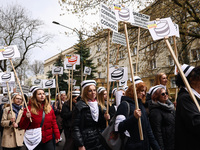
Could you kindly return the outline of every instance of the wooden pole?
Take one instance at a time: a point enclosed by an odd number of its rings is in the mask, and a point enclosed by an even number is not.
[[[176,58],[178,59],[178,54],[176,42],[176,38],[177,37],[173,36],[174,46],[174,50]],[[178,93],[178,87],[176,85],[175,94],[175,101],[174,101],[176,104],[176,101]]]
[[[12,116],[13,118],[14,114],[13,116],[12,102],[9,89],[9,85],[8,82],[6,82],[8,93],[9,100],[10,104],[10,108]]]
[[[10,62],[14,72],[16,79],[20,89],[20,91],[22,95],[23,101],[25,105],[26,109],[27,107],[27,112],[30,112],[27,106],[26,100],[25,100],[22,88],[21,89],[21,85],[17,76],[17,74],[15,70],[14,66],[12,62],[12,59],[10,59]],[[30,117],[30,122],[32,122],[32,120]]]
[[[58,82],[58,74],[56,74],[56,87],[57,91],[56,92],[58,92],[58,96],[59,104],[60,110],[62,110],[62,106],[60,96],[60,94]],[[56,93],[56,94],[57,94],[57,93]]]
[[[48,88],[48,92],[49,102],[51,105],[51,99],[50,92],[50,88]]]
[[[196,99],[187,80],[181,68],[177,58],[176,57],[172,48],[168,40],[168,37],[165,37],[165,41],[170,52],[172,57],[173,57],[173,58],[178,69],[184,83],[190,95],[190,96],[194,102],[197,107],[200,113],[200,108],[199,104]]]
[[[87,78],[87,73],[85,76],[85,81]]]
[[[137,50],[136,54],[137,52],[136,56],[137,54],[136,61],[136,73],[135,73],[137,77],[138,65],[138,59],[139,55],[140,41],[140,26],[138,29],[138,39],[137,46]]]
[[[108,41],[107,50],[107,106],[106,113],[109,114],[109,63],[110,49],[110,29],[108,29],[108,39],[107,43]],[[106,121],[106,126],[108,126],[108,121]]]
[[[69,69],[68,76],[68,99],[70,99],[70,71]],[[73,69],[73,68],[72,67],[72,69]]]
[[[72,111],[72,92],[73,80],[73,69],[72,70],[72,74],[71,77],[72,75],[71,82],[72,80],[71,87],[71,95],[70,98],[71,96],[70,101],[70,111]],[[73,68],[73,64],[74,65],[73,63],[72,68]]]
[[[133,69],[131,55],[129,43],[127,28],[127,24],[125,22],[124,25],[126,39],[127,47],[128,50],[129,62],[131,74],[133,87],[133,91],[135,104],[135,109],[139,109],[137,95],[135,84],[134,79]],[[142,125],[141,122],[141,118],[138,119],[139,132],[140,136],[140,140],[144,140],[143,135]]]
[[[117,47],[117,52],[116,61],[116,65],[118,65],[118,60],[119,50],[120,44],[118,44]]]

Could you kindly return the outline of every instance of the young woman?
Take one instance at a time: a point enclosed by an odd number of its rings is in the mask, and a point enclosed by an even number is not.
[[[12,99],[12,104],[13,114],[12,113],[10,107],[6,107],[4,110],[1,122],[2,127],[4,127],[3,132],[2,141],[1,145],[3,148],[3,150],[9,150],[11,149],[16,150],[20,150],[23,145],[23,140],[24,132],[25,132],[24,130],[19,128],[18,125],[19,122],[21,118],[23,113],[22,102],[23,102],[22,97],[21,95],[17,94]],[[15,115],[13,116],[11,115]]]
[[[28,110],[29,108],[30,112],[27,112],[27,109],[24,109],[24,111],[23,115],[19,124],[19,127],[26,130],[31,129],[35,129],[40,127],[42,121],[43,115],[43,111],[45,115],[44,120],[42,127],[42,138],[41,143],[39,140],[39,144],[33,149],[36,150],[44,150],[42,149],[54,150],[53,137],[53,133],[54,135],[56,140],[56,144],[59,141],[60,137],[60,135],[58,127],[56,123],[56,118],[53,110],[50,104],[46,98],[44,90],[37,87],[33,87],[35,88],[31,88],[33,95],[30,100],[28,106]],[[32,121],[31,123],[30,119],[31,117]],[[27,145],[27,148],[29,148]],[[25,143],[26,144],[26,140]]]
[[[129,86],[125,94],[126,95],[121,97],[121,103],[118,108],[116,114],[117,115],[115,125],[115,131],[118,131],[121,135],[125,136],[124,135],[128,137],[128,139],[125,145],[124,149],[129,150],[150,150],[150,146],[153,150],[158,150],[160,149],[158,144],[153,134],[151,129],[150,124],[147,118],[145,109],[141,101],[145,99],[146,90],[146,86],[143,82],[139,82],[141,83],[136,84],[136,89],[138,100],[139,109],[135,109],[135,104],[133,92],[133,85]],[[138,123],[138,118],[141,117],[141,121],[143,133],[144,140],[140,140],[140,137]],[[122,101],[125,101],[129,103],[130,108],[130,112],[128,117],[126,118],[128,112],[128,108],[127,104]]]
[[[106,115],[103,114],[99,105],[96,99],[96,82],[93,80],[86,80],[81,83],[82,89],[82,93],[81,98],[83,98],[79,101],[78,101],[73,112],[72,118],[73,120],[73,124],[72,126],[73,130],[72,132],[75,143],[79,150],[103,150],[103,147],[100,141],[99,133],[102,128],[106,123],[105,118],[109,120],[109,115],[105,114]]]
[[[152,92],[152,100],[149,105],[149,120],[155,137],[158,142],[158,143],[162,150],[174,150],[174,146],[175,140],[174,136],[175,132],[175,110],[174,105],[168,98],[168,94],[164,88],[163,86],[159,85],[160,86],[155,86],[150,89],[150,90],[154,90]]]

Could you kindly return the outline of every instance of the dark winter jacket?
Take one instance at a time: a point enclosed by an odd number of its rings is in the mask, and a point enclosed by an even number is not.
[[[85,146],[85,148],[88,150],[102,150],[102,146],[100,142],[100,138],[99,134],[100,130],[105,123],[106,123],[104,117],[104,116],[100,110],[101,109],[99,105],[99,117],[98,122],[95,122],[92,118],[90,108],[84,101],[80,100],[81,101],[78,101],[73,112],[72,118],[73,122],[72,127],[72,134],[75,141],[75,145],[78,147]]]
[[[151,101],[149,107],[149,119],[153,132],[154,135],[158,143],[161,148],[161,150],[174,150],[174,146],[175,122],[175,111],[173,103],[169,100],[168,100],[166,104],[164,104],[157,102]]]
[[[61,116],[63,120],[63,124],[64,130],[69,130],[71,128],[72,124],[72,113],[75,107],[75,103],[72,103],[72,111],[70,111],[70,101],[66,101],[63,106],[62,108],[61,115]]]
[[[178,94],[176,111],[175,124],[175,149],[178,150],[199,150],[200,148],[199,144],[200,134],[200,113],[195,104],[191,98],[189,94],[185,89],[181,88],[181,89]],[[197,97],[197,100],[200,106],[200,101]]]
[[[152,132],[149,121],[148,120],[146,114],[145,109],[141,101],[142,100],[138,100],[139,107],[141,110],[142,115],[141,117],[141,121],[143,133],[144,140],[142,141],[141,142],[140,137],[138,125],[138,118],[137,120],[134,116],[135,104],[134,100],[129,97],[125,96],[124,95],[121,99],[121,103],[118,107],[116,115],[122,115],[126,116],[128,111],[128,108],[126,103],[123,103],[123,101],[127,101],[130,105],[130,113],[128,118],[119,123],[118,130],[120,134],[123,134],[126,130],[129,132],[130,136],[125,146],[125,149],[128,150],[150,150],[150,146],[151,146],[153,150],[158,150],[160,149],[158,144]]]

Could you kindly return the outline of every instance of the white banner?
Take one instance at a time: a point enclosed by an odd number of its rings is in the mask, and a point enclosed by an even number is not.
[[[127,67],[123,67],[115,68],[117,67],[113,67],[109,68],[109,81],[115,81],[119,80],[120,82],[120,80],[127,81],[128,79],[128,74]]]
[[[20,58],[20,53],[16,45],[11,45],[6,47],[4,46],[0,46],[0,60],[8,59],[13,58]]]
[[[147,25],[149,24],[147,24],[150,20],[150,16],[148,15],[143,14],[135,12],[131,12],[133,13],[134,23],[132,23],[132,25],[147,29],[148,29]]]
[[[59,74],[63,74],[63,67],[54,66],[53,68],[52,66],[52,74],[54,75]]]
[[[80,65],[80,55],[76,54],[72,55],[65,55],[65,62],[66,60],[65,64],[68,64],[75,65],[73,64]]]
[[[84,74],[86,75],[90,75],[91,74],[91,70],[93,70],[89,67],[86,67],[85,65],[84,70]]]
[[[43,89],[56,88],[55,79],[48,79],[50,80],[44,79],[43,82]]]
[[[126,46],[126,41],[125,34],[119,33],[120,32],[116,33],[118,32],[113,32],[112,39],[112,43],[120,44],[121,45]]]
[[[118,23],[116,19],[115,12],[110,8],[106,5],[102,3],[100,5],[100,26],[101,24],[103,28],[112,30],[113,31],[118,32]]]

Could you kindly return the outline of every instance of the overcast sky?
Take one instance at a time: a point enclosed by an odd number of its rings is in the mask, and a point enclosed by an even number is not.
[[[53,34],[56,36],[47,43],[45,44],[48,46],[44,46],[43,49],[37,48],[33,49],[30,54],[31,61],[35,60],[41,60],[43,61],[64,50],[72,46],[76,43],[77,43],[78,38],[76,34],[74,33],[75,34],[69,36],[65,35],[65,32],[71,32],[70,30],[61,26],[52,23],[52,21],[56,21],[62,24],[71,28],[75,28],[80,29],[80,27],[79,22],[77,17],[72,15],[67,15],[61,16],[59,15],[63,13],[61,10],[58,0],[0,0],[1,5],[5,6],[9,4],[18,4],[22,6],[27,9],[28,12],[30,12],[30,17],[35,19],[39,19],[45,22],[45,28],[42,30],[45,31],[45,29],[48,33]]]

